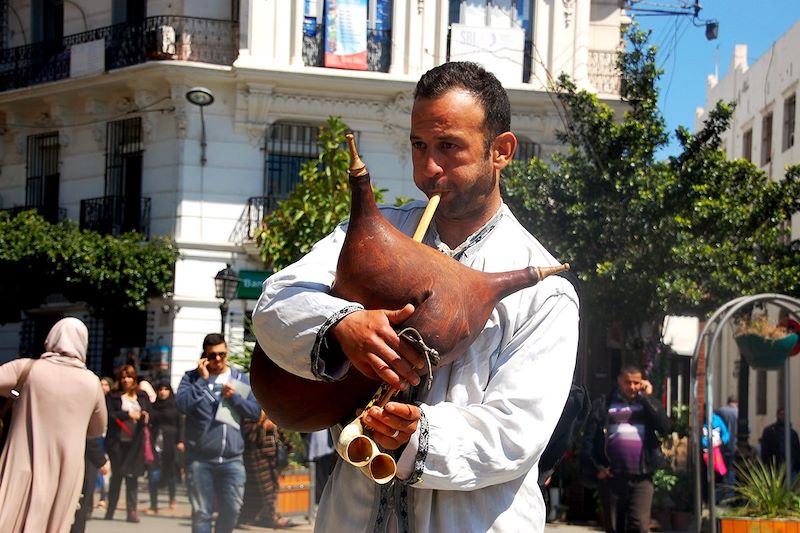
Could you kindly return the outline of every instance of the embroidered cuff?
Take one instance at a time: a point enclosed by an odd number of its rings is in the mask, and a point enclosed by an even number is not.
[[[349,362],[336,341],[326,336],[329,329],[350,313],[364,309],[362,305],[354,304],[342,309],[332,315],[319,329],[311,354],[311,370],[315,377],[325,381],[333,381],[343,378],[350,366]]]
[[[421,480],[428,451],[429,443],[429,425],[424,412],[422,410],[417,430],[408,444],[406,450],[417,450],[413,458],[413,469],[408,476],[398,480],[408,485],[413,485],[421,482]],[[398,478],[400,478],[400,472],[405,461],[405,453],[398,463]]]

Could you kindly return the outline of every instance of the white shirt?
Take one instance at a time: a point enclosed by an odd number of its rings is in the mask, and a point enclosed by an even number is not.
[[[545,506],[537,483],[538,471],[536,464],[563,410],[574,369],[578,338],[578,300],[572,285],[561,277],[551,277],[536,285],[508,296],[497,305],[483,330],[465,354],[453,363],[435,370],[432,389],[420,387],[418,399],[424,417],[398,461],[398,480],[379,487],[351,465],[339,460],[322,497],[316,520],[316,531],[409,531],[418,533],[463,532],[535,532],[544,530]],[[253,316],[257,339],[269,357],[288,371],[315,380],[323,373],[342,375],[342,369],[327,369],[318,354],[321,337],[334,321],[359,305],[328,295],[346,228],[342,226],[317,244],[306,257],[267,279]],[[504,204],[494,218],[454,251],[461,263],[479,270],[496,272],[559,263],[516,220]],[[402,207],[381,207],[381,211],[391,223],[408,235],[412,234],[426,204],[418,201]],[[448,250],[431,227],[423,241],[442,250]]]

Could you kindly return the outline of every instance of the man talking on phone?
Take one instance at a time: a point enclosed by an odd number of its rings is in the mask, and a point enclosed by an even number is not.
[[[210,533],[215,501],[218,513],[215,529],[216,533],[229,533],[234,529],[242,503],[246,476],[242,457],[244,442],[241,431],[241,418],[259,419],[261,409],[251,392],[248,378],[245,374],[227,364],[227,345],[222,334],[212,333],[204,337],[202,353],[196,368],[187,372],[183,377],[176,393],[176,403],[179,411],[186,415],[186,475],[192,512],[192,533]]]
[[[584,432],[584,443],[582,449],[582,471],[590,484],[596,484],[599,490],[604,512],[606,532],[648,532],[653,491],[652,476],[663,460],[660,450],[660,435],[666,435],[671,425],[658,400],[652,396],[653,386],[648,380],[644,379],[640,367],[627,363],[621,369],[617,378],[617,385],[611,393],[595,399]]]

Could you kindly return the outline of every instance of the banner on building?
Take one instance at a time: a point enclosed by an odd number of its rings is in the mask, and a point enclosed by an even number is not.
[[[324,65],[328,67],[355,70],[367,70],[367,0],[327,0],[326,19],[325,50]]]
[[[522,78],[524,55],[524,31],[521,27],[503,28],[495,28],[483,26],[469,26],[461,24],[451,24],[450,59],[454,61],[473,61],[480,64],[495,75],[503,84],[521,83]]]

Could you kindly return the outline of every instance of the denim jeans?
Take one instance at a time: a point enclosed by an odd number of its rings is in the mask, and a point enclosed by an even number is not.
[[[217,506],[218,515],[214,532],[219,533],[231,533],[234,529],[242,504],[246,474],[242,460],[240,458],[232,461],[221,463],[213,463],[198,461],[190,462],[186,471],[186,475],[192,511],[192,533],[212,533],[211,520],[215,502]]]

